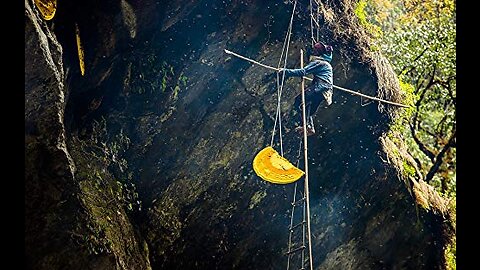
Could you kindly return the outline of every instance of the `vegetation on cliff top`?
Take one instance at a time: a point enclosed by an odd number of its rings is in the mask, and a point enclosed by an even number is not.
[[[416,185],[416,190],[435,190],[435,196],[440,196],[449,212],[447,216],[455,232],[456,192],[456,8],[454,0],[428,1],[408,0],[359,0],[356,13],[361,23],[370,34],[374,44],[389,58],[400,80],[400,84],[408,100],[404,100],[413,107],[404,111],[391,127],[389,136],[394,143],[400,141],[406,143],[406,152],[410,157],[402,163],[405,177],[412,177],[414,183],[419,183],[424,186]],[[455,233],[445,249],[446,265],[447,269],[455,269]],[[423,206],[427,208],[431,205],[427,202]],[[424,198],[430,198],[424,194]]]

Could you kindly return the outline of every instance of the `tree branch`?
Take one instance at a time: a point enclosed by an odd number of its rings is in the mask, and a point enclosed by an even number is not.
[[[415,128],[413,124],[410,125],[411,134],[412,132],[412,137],[417,145],[418,145],[419,149],[433,162],[435,161],[435,157],[434,153],[427,148],[426,145],[421,142],[416,133],[416,132]]]
[[[413,123],[409,125],[411,131],[412,137],[419,148],[431,161],[433,163],[435,160],[435,154],[430,150],[427,147],[418,137],[417,135],[417,131],[420,127],[419,115],[420,107],[426,95],[425,96],[426,93],[435,82],[434,79],[434,75],[436,70],[436,66],[434,66],[429,82],[427,84],[420,93],[420,95],[419,99],[415,102],[416,109],[414,113],[412,121],[413,121]]]
[[[425,180],[428,184],[430,182],[435,174],[443,163],[443,158],[446,152],[451,148],[456,146],[456,129],[454,129],[450,138],[447,144],[445,144],[443,148],[435,158],[435,162],[434,163],[427,174]]]
[[[418,92],[420,92],[420,96],[415,105],[417,108],[416,112],[420,111],[419,110],[419,108],[424,98],[427,91],[428,90],[437,82],[434,80],[435,76],[436,69],[436,65],[434,65],[432,72],[432,74],[427,84],[423,89]],[[416,87],[420,89],[420,85]],[[422,83],[423,85],[423,80]]]
[[[424,84],[425,79],[424,75],[425,71],[422,71],[422,73],[418,75],[415,83],[415,90],[419,90],[417,91],[416,92],[416,93],[420,92],[420,86]]]
[[[435,129],[436,132],[441,134],[440,136],[443,137],[442,135],[445,133],[446,133],[446,129],[447,125],[445,124],[447,119],[448,119],[449,114],[445,113],[442,118],[438,123]]]
[[[409,66],[406,66],[401,70],[400,74],[405,74],[405,75],[414,70],[415,68],[416,67],[412,64],[411,66],[410,64],[410,68],[407,72],[403,73]],[[426,47],[422,52],[411,61],[411,63],[415,63],[428,49],[428,47]]]
[[[447,80],[447,86],[449,87],[446,87],[448,91],[448,93],[450,97],[454,104],[456,104],[456,98],[453,94],[453,90],[451,85],[451,81],[454,80],[456,80],[456,76],[454,75],[455,76],[450,76]]]

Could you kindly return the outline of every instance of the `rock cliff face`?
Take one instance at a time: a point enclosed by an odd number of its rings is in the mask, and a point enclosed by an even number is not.
[[[225,47],[276,67],[292,6],[287,2],[253,0],[247,1],[106,1],[102,3],[89,0],[79,6],[69,2],[60,7],[53,22],[42,22],[30,0],[25,2],[25,54],[26,234],[25,239],[28,269],[280,269],[285,267],[293,185],[279,186],[262,181],[254,174],[251,164],[256,153],[270,143],[277,102],[275,80],[271,72],[223,54]],[[394,109],[367,105],[357,97],[335,91],[333,104],[327,108],[320,108],[315,119],[318,135],[309,138],[312,239],[315,269],[441,269],[442,251],[437,241],[434,216],[416,209],[414,200],[392,166],[388,164],[379,139],[388,128]],[[324,5],[323,37],[336,48],[333,62],[336,84],[372,95],[394,97],[399,90],[388,64],[381,56],[370,52],[353,15],[354,2],[340,0]],[[299,145],[289,113],[300,82],[293,78],[288,80],[282,99],[285,157],[295,161]],[[292,38],[288,67],[299,67],[299,52],[309,35],[306,1],[300,1]],[[79,27],[85,50],[85,77],[79,74],[74,27],[75,22]],[[274,147],[279,149],[278,136]]]
[[[29,1],[25,1],[25,162],[25,204],[26,212],[25,243],[28,269],[150,269],[147,246],[136,233],[122,205],[118,203],[117,194],[121,193],[121,188],[113,179],[101,159],[92,151],[85,150],[89,144],[78,140],[66,133],[64,124],[65,110],[70,88],[66,85],[65,72],[62,57],[63,50],[57,39],[46,23],[41,20],[37,12]]]

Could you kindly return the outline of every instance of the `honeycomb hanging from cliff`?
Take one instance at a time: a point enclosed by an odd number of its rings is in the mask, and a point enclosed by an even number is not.
[[[34,0],[34,2],[36,6],[40,12],[41,16],[46,20],[50,20],[54,17],[56,10],[57,5],[57,1],[55,0]]]
[[[253,168],[257,175],[266,181],[277,184],[288,184],[294,182],[304,175],[304,172],[296,167],[283,157],[279,155],[277,151],[270,146],[268,146],[260,151],[255,157],[253,161]]]
[[[85,73],[84,54],[84,50],[82,44],[81,45],[80,32],[77,24],[75,24],[76,38],[77,47],[78,53],[79,64],[82,77]]]

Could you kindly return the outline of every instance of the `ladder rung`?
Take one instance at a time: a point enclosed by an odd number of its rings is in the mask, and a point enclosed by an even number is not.
[[[292,231],[298,227],[304,224],[306,224],[306,221],[303,221],[291,227],[289,230]]]
[[[298,247],[292,250],[287,252],[286,255],[289,255],[302,250],[306,248],[305,246],[301,246],[299,247]]]
[[[293,207],[294,206],[295,206],[299,204],[305,200],[305,197],[302,197],[302,198],[298,200],[293,203],[291,203]]]

